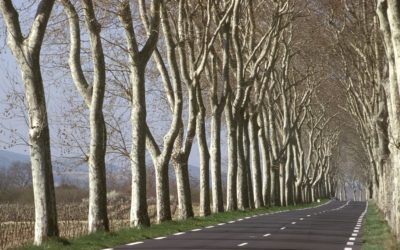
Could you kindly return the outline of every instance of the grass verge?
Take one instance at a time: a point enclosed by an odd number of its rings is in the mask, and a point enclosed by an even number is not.
[[[363,233],[362,238],[363,242],[362,249],[365,250],[396,250],[400,249],[400,244],[397,243],[395,237],[391,234],[390,229],[382,214],[377,207],[373,201],[369,201],[368,206],[368,210],[366,216],[366,221],[363,227]]]
[[[41,246],[28,245],[16,249],[25,250],[60,249],[89,250],[94,250],[108,248],[133,242],[157,237],[170,235],[179,232],[184,232],[196,228],[200,228],[237,219],[248,216],[265,213],[287,210],[292,210],[317,206],[327,202],[329,200],[322,200],[321,203],[306,204],[293,206],[264,208],[242,211],[225,212],[223,213],[213,214],[207,217],[196,217],[191,219],[179,221],[171,221],[153,225],[149,228],[135,229],[124,229],[114,232],[99,232],[75,239],[69,240],[57,239],[59,240],[50,240],[46,242]]]

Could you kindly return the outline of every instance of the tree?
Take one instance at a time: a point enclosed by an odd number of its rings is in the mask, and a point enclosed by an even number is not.
[[[132,107],[131,114],[132,136],[132,149],[131,153],[132,171],[132,188],[131,211],[131,226],[149,226],[150,224],[147,210],[146,183],[146,165],[145,161],[146,143],[146,135],[145,131],[147,130],[146,119],[145,77],[145,72],[147,64],[156,47],[159,35],[160,17],[160,10],[161,0],[153,0],[151,4],[151,23],[147,40],[141,50],[139,48],[133,25],[129,1],[123,1],[120,6],[119,15],[121,22],[124,26],[128,48],[130,71],[130,79],[132,87],[132,96],[131,103]],[[139,1],[139,5],[144,5],[145,1]]]
[[[104,230],[109,231],[109,223],[107,215],[107,197],[105,161],[107,138],[106,126],[103,112],[103,108],[106,80],[106,70],[101,38],[100,34],[101,27],[96,18],[93,3],[89,0],[82,0],[83,11],[84,9],[86,25],[90,35],[94,72],[93,83],[89,84],[82,69],[80,56],[81,52],[81,42],[79,21],[79,17],[73,4],[68,0],[61,0],[69,19],[71,46],[69,63],[73,80],[90,111],[90,127],[91,135],[89,159],[89,204],[88,229],[90,233],[100,230]]]
[[[34,20],[28,36],[23,35],[17,12],[11,0],[5,0],[0,2],[0,7],[7,30],[7,42],[16,59],[21,71],[25,89],[26,100],[28,104],[30,154],[32,169],[35,209],[35,244],[40,245],[47,237],[57,237],[59,233],[57,221],[57,217],[52,168],[50,144],[50,138],[47,113],[45,96],[40,65],[40,53],[48,22],[54,4],[54,0],[43,0],[39,2]]]

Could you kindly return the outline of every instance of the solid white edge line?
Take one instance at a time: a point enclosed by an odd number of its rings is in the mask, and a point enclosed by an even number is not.
[[[194,230],[190,230],[193,232],[201,231],[203,229],[192,229]]]
[[[207,226],[206,228],[208,229],[216,227],[214,226]]]
[[[176,236],[185,234],[185,232],[180,232],[173,234],[176,235]]]
[[[161,240],[167,238],[165,237],[158,237],[153,239],[157,240]]]

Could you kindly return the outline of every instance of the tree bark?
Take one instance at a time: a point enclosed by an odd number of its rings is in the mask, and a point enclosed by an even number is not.
[[[258,132],[257,115],[253,114],[250,114],[249,121],[250,149],[251,147],[251,157],[252,177],[253,181],[254,199],[255,208],[259,208],[264,206],[263,200],[262,189],[262,185],[260,155],[260,148],[258,138]]]
[[[11,0],[5,0],[0,2],[0,7],[7,30],[7,43],[15,57],[22,73],[22,78],[24,83],[25,95],[28,107],[29,135],[29,142],[35,210],[35,229],[34,244],[38,245],[42,244],[44,240],[50,237],[57,237],[59,233],[57,219],[56,205],[52,167],[50,144],[50,138],[45,96],[40,64],[40,53],[49,18],[54,4],[54,0],[43,0],[39,2],[35,18],[28,36],[24,37],[22,33],[17,12]]]

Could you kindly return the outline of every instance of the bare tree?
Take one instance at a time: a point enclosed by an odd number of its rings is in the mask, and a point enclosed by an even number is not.
[[[131,10],[129,1],[123,1],[120,6],[119,16],[125,30],[128,49],[130,68],[130,79],[132,86],[132,97],[131,101],[132,109],[131,113],[132,135],[132,149],[131,153],[132,171],[132,188],[131,211],[131,226],[150,226],[147,208],[146,185],[145,150],[146,152],[146,135],[145,131],[147,130],[146,117],[145,78],[145,72],[147,64],[156,47],[158,39],[160,22],[160,0],[154,0],[151,4],[151,23],[149,31],[149,36],[141,51],[139,48],[134,30],[131,14]],[[144,5],[144,0],[138,3]]]
[[[4,21],[7,27],[7,42],[19,65],[24,83],[26,98],[28,105],[30,153],[32,168],[35,208],[35,244],[40,245],[48,237],[57,237],[59,233],[57,222],[56,202],[55,199],[51,157],[49,128],[44,90],[40,64],[40,53],[48,22],[54,4],[54,0],[43,0],[39,2],[36,13],[29,35],[23,36],[18,14],[11,0],[5,0],[0,2],[0,7]]]

